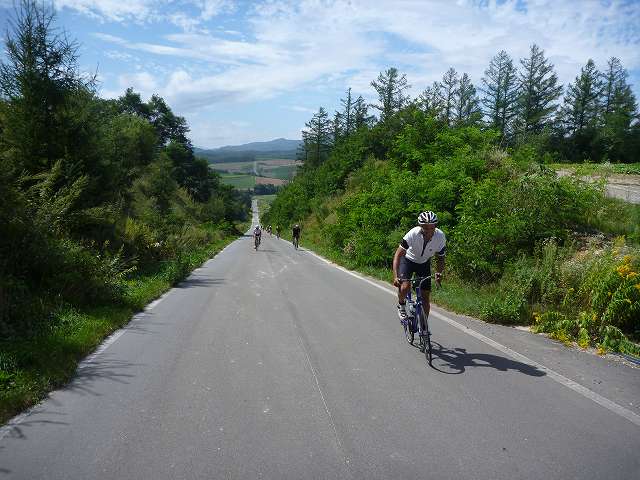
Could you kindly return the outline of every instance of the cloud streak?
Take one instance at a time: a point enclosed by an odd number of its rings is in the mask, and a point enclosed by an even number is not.
[[[583,1],[578,9],[574,2],[529,0],[522,9],[516,1],[478,3],[469,1],[451,2],[406,0],[389,2],[342,1],[324,2],[308,0],[299,2],[274,2],[258,3],[245,12],[251,41],[243,41],[187,31],[165,36],[161,42],[129,42],[121,38],[101,34],[102,39],[129,49],[164,56],[202,61],[219,68],[215,74],[195,76],[186,71],[176,72],[164,80],[163,93],[190,108],[197,104],[266,98],[316,82],[343,83],[344,89],[353,82],[354,90],[366,89],[377,71],[395,64],[407,73],[416,93],[441,76],[449,66],[470,73],[477,85],[491,57],[504,47],[516,59],[526,56],[531,43],[539,43],[554,64],[562,81],[570,82],[589,57],[603,67],[610,55],[619,56],[628,69],[640,68],[637,51],[640,46],[640,4],[634,3]],[[126,16],[149,18],[158,13],[147,0],[122,3],[84,0],[59,0],[62,4],[90,12],[100,11],[106,18],[120,19]],[[193,2],[202,10],[199,18],[191,19],[195,23],[224,11],[224,2]],[[368,81],[361,80],[363,71],[370,75]]]
[[[56,0],[56,6],[100,20],[95,37],[102,41],[145,60],[145,65],[128,60],[136,73],[122,73],[116,83],[133,87],[145,94],[157,93],[166,98],[177,111],[194,113],[208,106],[264,101],[286,94],[314,92],[314,104],[321,93],[332,97],[327,106],[338,104],[337,93],[352,87],[352,93],[370,98],[374,93],[369,84],[381,70],[396,65],[413,86],[410,95],[416,96],[452,66],[460,73],[468,72],[477,87],[492,56],[504,48],[516,62],[528,55],[530,45],[537,42],[554,65],[562,83],[571,82],[590,57],[603,69],[609,57],[616,55],[630,72],[637,92],[640,65],[640,2],[585,0],[580,2],[553,0],[461,0],[454,2],[446,0],[325,0],[274,0],[232,3],[225,0]],[[137,36],[129,26],[139,24],[171,26],[147,31]],[[108,30],[111,21],[124,28]],[[299,100],[290,100],[288,104],[305,104]]]

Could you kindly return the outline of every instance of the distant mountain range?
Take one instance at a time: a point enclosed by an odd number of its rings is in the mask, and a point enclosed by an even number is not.
[[[194,152],[197,156],[205,158],[211,163],[222,163],[248,161],[253,161],[257,158],[277,158],[294,159],[299,146],[302,142],[299,140],[291,140],[283,138],[280,138],[269,141],[261,142],[253,142],[245,144],[232,146],[226,146],[214,149],[203,149],[195,147]]]

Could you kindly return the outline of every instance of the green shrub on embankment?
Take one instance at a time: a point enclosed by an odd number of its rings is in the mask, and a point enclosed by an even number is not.
[[[611,222],[611,203],[603,197],[601,185],[591,185],[571,177],[558,178],[553,171],[544,166],[536,150],[525,145],[507,152],[497,147],[495,133],[474,127],[449,127],[416,109],[402,113],[403,123],[384,129],[384,125],[362,130],[338,143],[326,160],[317,167],[305,169],[278,194],[262,222],[282,225],[286,230],[295,221],[303,224],[302,244],[311,245],[339,263],[389,279],[393,254],[403,234],[414,225],[417,212],[428,209],[436,211],[448,239],[447,282],[456,293],[434,292],[434,299],[458,311],[477,315],[488,321],[510,324],[534,324],[536,329],[579,341],[581,345],[596,345],[615,350],[634,350],[624,335],[634,335],[640,328],[640,317],[637,313],[637,290],[626,281],[623,293],[612,294],[610,307],[600,296],[597,305],[589,292],[598,292],[587,273],[569,277],[569,266],[575,264],[586,272],[593,268],[586,260],[593,249],[612,249],[610,235],[630,226]],[[611,278],[622,261],[613,253],[599,268]],[[570,316],[573,323],[595,314],[596,318],[582,330],[568,327],[561,320]],[[568,305],[570,288],[584,293],[580,305]],[[638,252],[633,242],[624,247],[621,239],[619,250],[626,249],[634,259]],[[381,157],[376,157],[376,150],[383,141],[388,146]],[[590,246],[590,239],[600,238],[600,247]],[[598,234],[595,226],[602,227],[606,235]],[[628,319],[622,323],[613,320],[614,316]],[[548,319],[539,327],[538,317]]]

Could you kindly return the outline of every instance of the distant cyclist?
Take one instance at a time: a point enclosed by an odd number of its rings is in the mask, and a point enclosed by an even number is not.
[[[277,225],[276,228],[276,234],[277,238],[280,238],[280,233],[281,229],[280,225]]]
[[[253,231],[254,241],[254,247],[257,251],[259,245],[261,241],[261,235],[262,231],[261,230],[260,225],[256,225],[256,226]]]
[[[295,224],[292,228],[292,242],[295,248],[297,249],[299,244],[300,234],[301,229],[299,225],[300,224]]]
[[[394,286],[398,287],[398,314],[401,319],[407,318],[406,307],[406,297],[411,287],[409,280],[414,273],[420,277],[426,277],[431,275],[431,257],[437,256],[435,280],[439,286],[445,266],[446,237],[444,233],[436,227],[438,220],[437,215],[431,211],[424,211],[418,217],[418,225],[406,233],[396,251],[393,260]],[[425,318],[429,316],[430,306],[431,278],[423,282],[421,289]]]

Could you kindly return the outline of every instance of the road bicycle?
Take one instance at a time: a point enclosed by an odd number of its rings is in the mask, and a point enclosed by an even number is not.
[[[293,246],[294,244],[295,249],[298,249],[299,243],[299,238],[295,236],[294,236],[292,240]]]
[[[260,245],[261,241],[261,236],[259,235],[254,235],[254,246],[255,250],[257,250],[259,245]]]
[[[431,275],[424,277],[417,277],[413,279],[398,279],[401,281],[411,281],[411,287],[415,293],[415,302],[412,298],[411,288],[406,296],[406,305],[407,317],[400,320],[404,330],[405,336],[409,344],[414,345],[415,333],[418,333],[420,351],[424,353],[429,365],[432,365],[432,353],[431,334],[428,323],[428,318],[424,315],[422,295],[421,294],[421,286],[425,280],[432,279]]]

